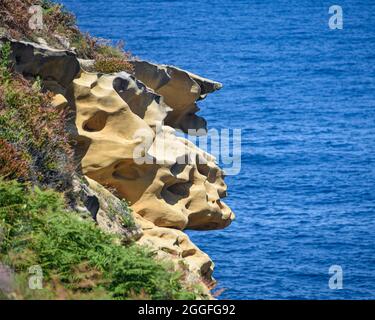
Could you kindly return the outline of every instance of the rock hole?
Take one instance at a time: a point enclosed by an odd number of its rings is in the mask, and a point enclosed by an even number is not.
[[[97,214],[99,210],[100,207],[98,198],[95,196],[88,196],[84,204],[87,209],[91,214],[94,220],[96,221],[97,219]]]
[[[99,111],[95,113],[93,117],[92,117],[88,120],[84,122],[83,127],[84,130],[90,132],[95,132],[100,131],[105,127],[108,117],[108,113],[107,113],[103,111]]]
[[[176,195],[183,197],[188,197],[189,195],[189,190],[191,186],[191,183],[178,183],[173,185],[172,185],[167,188],[168,191]]]

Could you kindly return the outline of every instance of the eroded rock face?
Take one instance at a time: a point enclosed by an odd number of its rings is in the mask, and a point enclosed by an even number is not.
[[[232,212],[221,199],[226,196],[226,186],[223,179],[223,172],[216,166],[214,158],[201,150],[184,138],[177,138],[173,129],[169,127],[163,127],[162,131],[157,134],[153,143],[148,152],[159,165],[148,169],[156,171],[151,185],[147,185],[140,198],[133,205],[135,210],[146,219],[161,227],[171,227],[180,229],[211,230],[224,228],[230,224],[234,217]],[[165,143],[159,143],[159,139]]]
[[[136,60],[131,62],[134,67],[134,76],[157,93],[164,97],[165,101],[173,110],[170,112],[165,120],[165,124],[181,130],[186,133],[189,129],[200,130],[206,130],[206,120],[196,115],[199,110],[197,101],[205,98],[208,94],[220,89],[222,86],[220,83],[207,79],[201,77],[173,66],[153,64],[149,62]]]
[[[203,252],[196,246],[192,242],[188,236],[182,231],[171,228],[156,227],[152,222],[147,220],[135,213],[134,215],[138,225],[142,226],[143,232],[143,237],[137,242],[140,244],[147,247],[156,252],[158,259],[162,260],[171,261],[175,264],[177,270],[185,274],[186,282],[193,286],[197,285],[203,290],[202,294],[208,298],[212,298],[209,287],[215,283],[215,281],[212,277],[214,266],[214,264],[208,255]]]
[[[91,218],[96,221],[99,227],[103,230],[112,234],[119,235],[122,242],[126,243],[138,240],[142,237],[143,233],[139,224],[135,223],[134,218],[122,201],[118,198],[114,196],[111,192],[95,181],[87,177],[80,179],[76,176],[72,182],[73,187],[72,191],[75,196],[75,210],[80,213],[83,218]]]
[[[132,205],[138,224],[142,226],[144,236],[138,241],[157,250],[161,257],[167,255],[178,264],[183,260],[189,270],[211,281],[213,263],[207,255],[198,249],[182,231],[186,229],[207,230],[224,228],[230,224],[234,217],[232,211],[220,200],[226,196],[226,186],[223,179],[223,171],[216,165],[214,157],[206,153],[187,140],[176,136],[175,129],[163,125],[163,121],[170,109],[161,96],[127,73],[122,73],[111,75],[99,75],[83,72],[73,81],[74,103],[76,114],[76,123],[82,158],[82,172],[91,179],[112,190],[118,197],[127,199]]]
[[[194,245],[186,234],[181,231],[175,229],[158,227],[143,230],[144,235],[139,242],[141,244],[156,249],[159,255],[163,258],[171,259],[179,263],[184,262],[188,269],[190,271],[194,273],[199,274],[205,279],[210,280],[212,276],[214,265],[212,261],[207,254],[203,253],[199,248]]]
[[[42,79],[44,87],[49,90],[56,93],[65,94],[67,88],[79,72],[80,68],[79,63],[74,53],[68,50],[59,50],[51,48],[46,45],[28,42],[14,40],[6,38],[0,39],[0,44],[6,41],[10,42],[12,52],[10,58],[17,72],[21,73],[27,78],[34,78],[38,76]]]
[[[74,80],[76,115],[76,125],[81,139],[89,143],[83,147],[82,169],[84,174],[105,186],[115,188],[118,195],[130,201],[136,212],[159,227],[169,227],[182,230],[187,228],[200,230],[219,229],[228,226],[234,217],[232,212],[221,200],[226,194],[226,186],[223,180],[223,172],[216,166],[214,158],[196,147],[185,139],[176,137],[174,129],[160,125],[168,109],[161,97],[151,92],[136,80],[125,73],[100,76],[82,72],[80,78]],[[142,156],[152,162],[139,164]],[[141,146],[143,151],[137,159],[136,152]]]
[[[194,114],[198,109],[196,102],[212,92],[221,88],[221,84],[171,66],[157,65],[142,61],[134,61],[135,72],[133,76],[124,72],[110,75],[101,75],[80,71],[79,62],[71,51],[53,50],[43,45],[12,41],[12,57],[16,70],[31,78],[40,76],[46,88],[56,93],[53,104],[58,109],[72,108],[75,112],[75,123],[67,129],[77,141],[77,156],[80,161],[82,172],[87,176],[88,186],[76,181],[75,186],[82,202],[78,210],[96,220],[102,229],[121,235],[125,239],[135,239],[157,251],[159,257],[173,260],[180,268],[183,264],[190,277],[203,277],[207,283],[212,281],[213,261],[193,244],[183,230],[187,229],[204,230],[219,229],[228,226],[235,216],[222,200],[226,195],[226,186],[223,179],[223,172],[216,164],[214,157],[206,153],[187,140],[176,136],[175,129],[205,129],[206,121]],[[124,226],[118,216],[111,216],[111,208],[121,206],[121,198],[128,200],[132,205],[137,226],[132,233]],[[200,283],[200,279],[192,279],[191,283]]]

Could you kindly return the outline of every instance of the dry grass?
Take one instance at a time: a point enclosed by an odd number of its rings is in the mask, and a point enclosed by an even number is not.
[[[95,60],[94,66],[94,70],[101,73],[114,73],[124,71],[131,73],[133,69],[133,66],[125,59],[109,57],[102,56],[98,56]]]
[[[4,177],[8,179],[14,179],[27,180],[29,177],[29,163],[24,153],[18,151],[13,145],[4,140],[0,138],[0,176]]]
[[[18,39],[24,36],[30,35],[31,31],[28,25],[28,22],[31,16],[28,12],[29,7],[34,4],[32,0],[2,0],[0,4],[0,25],[5,28],[10,34],[13,38]]]
[[[33,40],[39,36],[47,37],[46,40],[55,33],[64,33],[68,37],[69,37],[80,32],[76,26],[74,15],[66,11],[62,6],[46,0],[2,0],[0,4],[0,26],[4,28],[9,32],[10,36],[16,39],[24,39]],[[29,26],[29,21],[32,15],[29,12],[29,8],[34,5],[40,5],[43,9],[43,30],[32,30]]]

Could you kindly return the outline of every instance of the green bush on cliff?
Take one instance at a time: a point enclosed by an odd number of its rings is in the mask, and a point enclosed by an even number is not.
[[[66,298],[76,299],[105,298],[128,299],[141,297],[155,299],[190,299],[195,298],[194,294],[185,292],[180,283],[180,275],[172,271],[169,266],[156,261],[150,252],[136,245],[124,246],[115,243],[115,238],[99,230],[93,222],[81,220],[74,212],[65,211],[64,202],[60,194],[50,190],[43,191],[36,187],[32,187],[13,181],[7,181],[0,180],[0,228],[2,233],[0,245],[0,260],[2,265],[9,266],[17,275],[14,291],[15,296],[21,298]],[[38,265],[42,268],[44,280],[44,290],[28,290],[26,283],[28,270],[31,265]]]

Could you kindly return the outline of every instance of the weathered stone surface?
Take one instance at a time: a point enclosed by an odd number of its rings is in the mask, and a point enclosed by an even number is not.
[[[84,141],[78,148],[82,156],[82,170],[85,175],[113,191],[118,197],[127,199],[132,205],[137,222],[142,228],[144,233],[139,242],[147,245],[157,251],[160,258],[168,257],[178,263],[183,260],[188,270],[211,281],[213,264],[209,257],[197,248],[181,230],[188,228],[200,230],[220,229],[229,225],[234,217],[233,213],[221,200],[226,194],[226,186],[223,180],[223,171],[215,164],[215,158],[201,150],[184,138],[177,137],[173,128],[162,125],[169,108],[164,102],[162,97],[131,76],[125,73],[110,75],[99,75],[82,71],[79,77],[73,81],[73,101],[76,112],[77,141]],[[142,152],[136,153],[138,147]],[[140,164],[140,160],[147,161]]]
[[[0,43],[8,40],[11,44],[12,53],[10,58],[13,62],[16,71],[23,74],[27,78],[34,78],[38,76],[42,79],[45,88],[54,92],[64,94],[67,87],[68,87],[79,72],[80,68],[78,61],[74,53],[68,50],[59,50],[48,47],[47,45],[21,41],[16,41],[11,39],[1,38]]]
[[[112,234],[120,235],[122,242],[127,242],[139,240],[143,234],[141,227],[134,222],[134,225],[130,226],[124,223],[124,221],[134,221],[134,216],[124,208],[122,201],[105,188],[95,181],[87,177],[84,179],[79,179],[76,177],[73,181],[73,191],[76,200],[75,209],[84,217],[90,217],[96,221],[101,229]]]
[[[68,105],[68,102],[66,98],[61,94],[57,94],[53,97],[52,101],[52,105],[56,108],[60,110],[64,110]]]
[[[154,226],[153,228],[147,229],[144,230],[144,236],[140,239],[139,243],[150,247],[158,252],[160,258],[166,258],[171,259],[178,263],[184,262],[189,271],[195,273],[200,274],[204,279],[211,280],[214,264],[210,258],[193,244],[187,235],[181,231],[174,229]]]
[[[80,78],[74,80],[76,123],[79,135],[89,141],[89,145],[84,147],[82,162],[83,173],[102,184],[114,188],[120,196],[130,201],[136,212],[159,227],[170,227],[182,230],[186,228],[204,230],[224,228],[229,225],[234,216],[232,212],[220,199],[225,196],[226,185],[223,180],[223,172],[216,166],[214,158],[196,147],[185,139],[176,137],[174,130],[169,127],[159,125],[166,113],[161,98],[149,91],[130,77],[123,73],[115,75],[99,77],[93,74],[82,72]],[[140,147],[144,148],[145,159],[151,159],[152,163],[139,164],[134,152]],[[139,132],[145,133],[146,139],[140,139]],[[178,163],[188,157],[189,163]]]
[[[205,98],[208,94],[220,89],[222,86],[220,83],[201,77],[173,66],[163,65],[159,65],[144,61],[135,60],[131,62],[134,67],[134,76],[141,81],[147,86],[151,88],[157,93],[164,97],[165,103],[173,109],[165,120],[165,124],[181,130],[187,133],[189,129],[200,130],[198,129],[206,130],[206,121],[195,114],[200,110],[196,102]]]
[[[221,84],[201,77],[172,66],[158,65],[142,61],[134,61],[134,75],[123,72],[110,75],[101,75],[82,71],[79,66],[93,61],[79,61],[71,51],[55,50],[41,44],[12,41],[12,57],[16,70],[31,78],[41,77],[45,87],[56,94],[51,104],[60,109],[71,108],[75,114],[75,123],[67,128],[77,142],[76,149],[82,172],[87,176],[87,182],[75,179],[73,185],[78,201],[76,208],[83,216],[92,217],[102,229],[122,236],[124,241],[136,240],[156,251],[160,259],[170,259],[187,272],[192,279],[190,283],[199,282],[202,276],[206,284],[212,281],[213,264],[209,257],[195,246],[182,230],[186,229],[207,230],[225,228],[234,218],[234,213],[221,201],[226,195],[226,186],[223,179],[223,172],[216,164],[215,158],[201,150],[187,140],[176,136],[175,129],[205,129],[206,121],[195,114],[198,109],[196,102],[212,92],[221,88]],[[125,227],[121,218],[121,198],[129,200],[134,211],[133,215],[137,223],[135,228]]]

